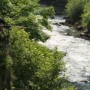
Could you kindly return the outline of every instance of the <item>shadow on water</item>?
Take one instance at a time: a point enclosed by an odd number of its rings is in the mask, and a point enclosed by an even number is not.
[[[80,38],[87,40],[89,40],[90,42],[90,36],[87,35],[89,34],[83,35],[82,36],[81,31],[76,30],[73,28],[69,28],[71,29],[66,29],[66,31],[64,31],[64,35],[71,36],[73,36],[75,39],[75,37]],[[60,33],[62,33],[61,31]]]
[[[80,37],[80,32],[76,31],[74,28],[70,28],[62,31],[57,31],[60,33],[64,35],[76,37]],[[58,26],[60,26],[59,24]]]
[[[66,32],[68,36],[80,37],[80,36],[79,32],[74,29],[75,28],[69,28],[71,29],[67,29]]]
[[[73,85],[76,89],[77,90],[90,90],[90,82],[90,78],[88,78],[89,80],[87,80],[83,81],[85,80],[76,82],[70,82],[72,86]]]
[[[83,80],[74,82],[68,81],[70,80],[65,80],[66,82],[75,87],[75,90],[90,90],[90,75],[89,77],[88,75],[87,80]]]

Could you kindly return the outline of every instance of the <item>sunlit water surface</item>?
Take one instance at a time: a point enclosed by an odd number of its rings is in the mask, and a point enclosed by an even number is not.
[[[51,21],[52,28],[52,32],[47,30],[48,29],[44,29],[43,31],[50,35],[50,39],[48,39],[45,43],[39,42],[39,43],[44,45],[49,48],[52,49],[55,47],[57,47],[59,51],[63,51],[67,53],[65,57],[63,59],[66,63],[66,67],[67,69],[65,73],[67,77],[68,75],[68,81],[72,82],[72,83],[77,86],[76,87],[80,88],[77,90],[90,90],[90,78],[89,80],[90,76],[90,41],[85,40],[80,38],[77,38],[73,36],[67,36],[66,30],[71,29],[67,26],[59,25],[57,25],[54,23],[65,22],[65,19],[63,19],[63,16],[56,16],[55,19],[49,19],[50,23]]]

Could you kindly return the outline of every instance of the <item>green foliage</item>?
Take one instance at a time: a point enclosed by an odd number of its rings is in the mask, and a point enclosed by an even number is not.
[[[40,14],[41,15],[45,18],[47,18],[51,16],[54,16],[54,12],[55,14],[54,9],[51,5],[50,7],[44,8],[46,7],[41,8],[37,11],[35,11],[36,14]]]
[[[66,6],[66,12],[69,18],[71,18],[71,19],[76,21],[77,20],[81,19],[81,15],[83,12],[84,6],[86,2],[86,0],[68,0],[68,2]]]
[[[65,70],[64,63],[61,59],[62,59],[65,54],[62,52],[58,52],[57,49],[53,50],[50,50],[34,41],[31,41],[29,38],[29,34],[27,33],[22,29],[21,30],[17,28],[13,28],[12,32],[11,30],[11,35],[12,35],[10,40],[11,42],[12,47],[11,45],[13,64],[14,62],[13,69],[15,78],[14,79],[15,83],[14,81],[14,85],[16,88],[16,90],[18,90],[18,89],[27,87],[29,89],[34,90],[32,89],[37,90],[47,90],[45,89],[52,90],[61,90],[59,89],[63,88],[64,82],[64,77],[60,77],[60,73]]]
[[[11,11],[10,7],[11,7],[9,3],[11,1],[9,0],[0,0],[0,17],[1,15],[3,19],[5,15],[6,17]]]
[[[17,0],[2,0],[2,2],[0,1],[1,2],[0,5],[1,5],[0,12],[0,16],[6,20],[6,21],[14,26],[16,26],[16,25],[21,27],[22,28],[23,28],[28,32],[30,33],[30,37],[31,39],[40,40],[44,41],[50,37],[43,32],[42,31],[42,27],[47,27],[45,28],[51,29],[50,24],[48,22],[48,17],[53,16],[54,14],[54,8],[52,7],[40,9],[40,5],[38,4],[38,0],[19,0],[21,1]],[[4,4],[4,8],[3,6]]]
[[[75,21],[76,20],[80,20],[81,18],[83,26],[87,28],[88,29],[90,29],[90,8],[89,10],[90,4],[90,0],[68,0],[68,2],[66,6],[66,12],[69,17],[70,18]]]
[[[84,9],[84,13],[82,15],[82,24],[88,29],[90,29],[90,2],[89,2],[87,3],[86,4]]]
[[[23,17],[20,17],[16,22],[18,26],[19,25],[21,28],[24,28],[26,31],[30,33],[30,38],[35,40],[42,40],[43,41],[47,40],[50,37],[42,31],[43,26],[45,26],[46,25],[47,27],[50,25],[48,23],[46,19],[46,24],[45,25],[43,25],[43,23],[42,22],[44,21],[45,24],[45,19],[44,18],[42,19],[42,17],[40,15],[34,15],[32,13],[27,17],[24,18]],[[46,24],[47,24],[47,25]],[[43,26],[42,25],[43,25]]]

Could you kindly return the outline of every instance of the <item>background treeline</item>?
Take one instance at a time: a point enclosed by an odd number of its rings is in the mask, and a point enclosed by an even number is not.
[[[47,3],[45,4],[51,4],[55,5],[55,4],[59,5],[63,3],[66,3],[68,1],[66,0],[40,0],[40,3],[45,3],[43,4]]]
[[[53,6],[55,10],[55,14],[59,15],[64,13],[65,6],[67,2],[67,0],[40,0],[40,3],[46,5],[50,6],[51,4]]]
[[[38,0],[0,0],[0,17],[7,22],[7,23],[11,25],[12,29],[13,30],[7,32],[7,30],[4,30],[4,32],[0,31],[0,90],[73,90],[73,87],[69,87],[66,82],[64,82],[65,77],[62,77],[62,73],[65,69],[65,64],[62,60],[62,59],[65,54],[66,53],[60,52],[58,52],[57,49],[51,50],[50,50],[43,46],[37,43],[38,40],[40,40],[44,41],[48,39],[50,37],[42,31],[43,28],[47,28],[51,30],[51,27],[48,21],[48,18],[54,15],[54,9],[53,7],[43,8],[40,7],[40,4],[38,4]],[[7,43],[4,43],[1,41],[5,38],[7,40],[6,34],[9,34],[8,40],[9,38],[9,45],[7,48]]]

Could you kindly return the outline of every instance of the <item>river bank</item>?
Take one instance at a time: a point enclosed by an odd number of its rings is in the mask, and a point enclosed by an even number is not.
[[[69,26],[72,30],[73,31],[69,30],[67,33],[67,35],[73,36],[85,39],[86,40],[90,40],[90,31],[88,30],[83,26],[81,21],[80,20],[75,22],[68,18],[64,17],[66,19],[65,22],[60,22],[59,25],[61,24],[62,25]]]

